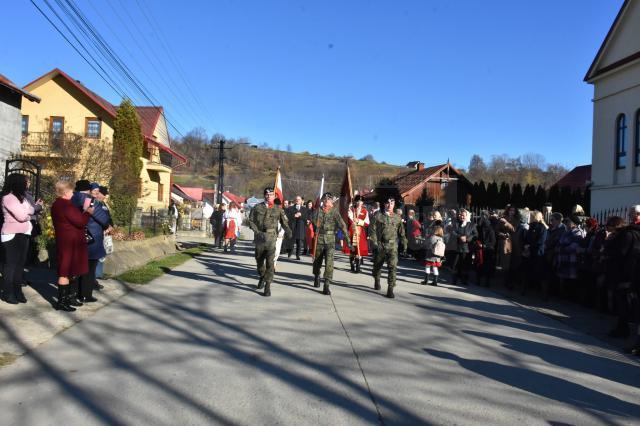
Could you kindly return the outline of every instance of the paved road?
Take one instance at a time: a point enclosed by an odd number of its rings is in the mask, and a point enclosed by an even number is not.
[[[115,302],[0,371],[2,425],[73,424],[315,424],[337,425],[374,424],[575,424],[640,424],[640,366],[597,341],[538,313],[511,303],[483,289],[446,286],[435,288],[418,285],[422,273],[403,267],[395,301],[372,289],[369,275],[351,275],[344,260],[338,263],[332,297],[323,296],[310,285],[310,261],[280,261],[271,299],[255,292],[255,274],[249,244],[236,256],[211,251]]]

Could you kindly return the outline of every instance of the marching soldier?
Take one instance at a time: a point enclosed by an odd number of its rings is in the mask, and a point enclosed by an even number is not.
[[[330,286],[333,275],[333,264],[335,248],[335,236],[337,228],[341,229],[345,238],[349,235],[347,228],[338,210],[333,208],[334,204],[331,193],[326,193],[322,196],[323,206],[314,212],[313,221],[316,230],[315,249],[313,265],[314,283],[314,287],[320,287],[320,271],[324,257],[326,258],[324,276],[324,283],[323,294],[330,295]]]
[[[270,287],[274,274],[274,260],[279,223],[285,231],[286,238],[290,238],[291,234],[284,211],[280,207],[274,206],[275,194],[273,188],[267,187],[264,191],[265,202],[255,206],[251,211],[248,222],[249,226],[254,231],[255,255],[257,266],[257,270],[260,277],[257,288],[261,290],[264,286],[264,296],[271,296]]]
[[[394,213],[395,202],[395,198],[388,198],[384,204],[384,211],[378,211],[371,221],[370,230],[370,239],[372,247],[375,253],[373,265],[374,287],[377,290],[381,290],[380,281],[381,270],[386,260],[388,268],[388,285],[387,298],[395,298],[393,290],[395,285],[397,264],[398,264],[398,239],[402,246],[403,252],[406,252],[407,246],[407,240],[405,234],[405,228],[400,215]]]

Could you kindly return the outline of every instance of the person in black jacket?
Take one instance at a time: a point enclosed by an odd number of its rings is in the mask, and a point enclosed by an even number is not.
[[[293,251],[293,247],[295,246],[296,259],[300,260],[301,251],[305,248],[306,232],[306,220],[308,216],[307,209],[303,205],[302,197],[296,195],[294,204],[285,210],[292,233],[291,241],[287,248],[288,248],[288,256],[290,257]]]
[[[478,225],[478,238],[476,242],[476,271],[478,279],[478,284],[490,287],[490,281],[494,274],[495,270],[495,258],[496,236],[495,231],[489,219],[487,212],[483,212]],[[480,282],[484,278],[484,285]]]
[[[524,296],[529,286],[539,286],[544,278],[545,258],[544,258],[548,227],[544,222],[544,217],[542,212],[538,211],[534,211],[531,217],[531,222],[528,229],[524,234],[523,259],[525,274],[522,281],[522,288],[521,292]]]
[[[609,263],[607,269],[608,280],[613,287],[618,309],[618,317],[615,329],[610,333],[610,337],[623,337],[632,336],[634,343],[626,351],[640,356],[640,309],[638,298],[640,291],[640,225],[632,224],[625,227],[617,228],[605,246],[605,256]],[[611,217],[606,224],[612,229],[610,225]],[[634,326],[630,327],[631,322]]]
[[[458,214],[458,221],[451,225],[450,238],[455,238],[457,242],[457,247],[452,267],[454,274],[453,284],[456,285],[459,281],[463,285],[468,285],[469,275],[469,270],[471,266],[471,248],[474,247],[475,241],[478,237],[478,231],[476,225],[470,221],[470,212],[462,208]]]

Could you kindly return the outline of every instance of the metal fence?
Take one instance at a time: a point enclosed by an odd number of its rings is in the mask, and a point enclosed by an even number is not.
[[[621,207],[617,208],[606,209],[591,215],[596,219],[600,225],[605,225],[608,218],[614,216],[618,216],[622,218],[626,221],[628,220],[630,207]]]

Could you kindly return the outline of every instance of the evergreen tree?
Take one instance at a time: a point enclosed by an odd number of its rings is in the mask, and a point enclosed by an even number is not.
[[[566,186],[560,188],[558,208],[561,213],[566,216],[571,213],[571,209],[574,204],[572,197],[572,191],[570,187]]]
[[[500,186],[499,192],[498,195],[498,208],[504,208],[506,205],[511,203],[511,194],[510,187],[506,182],[502,182]]]
[[[497,183],[494,181],[489,184],[487,188],[486,203],[488,207],[495,208],[499,208],[499,194],[498,187]]]
[[[113,149],[112,162],[114,171],[110,183],[110,197],[112,208],[111,214],[115,224],[124,226],[130,223],[140,192],[142,163],[141,158],[143,154],[143,142],[140,124],[136,111],[130,100],[125,98],[118,109],[114,124]]]
[[[536,209],[541,209],[543,206],[547,201],[547,191],[542,186],[538,186],[538,187],[535,194],[535,203]]]
[[[481,207],[486,207],[488,206],[487,195],[487,188],[485,183],[482,179],[479,183],[478,188],[478,192],[477,196],[476,205],[480,206]]]
[[[523,203],[523,192],[522,187],[520,183],[517,183],[513,185],[511,193],[511,204],[514,205],[519,208],[524,207],[525,207]]]
[[[533,209],[540,210],[543,204],[538,204],[536,197],[536,190],[534,185],[527,184],[524,190],[523,197],[523,205],[528,207],[533,210]]]
[[[552,205],[552,210],[555,212],[561,212],[560,205],[561,204],[560,191],[559,187],[557,185],[553,185],[550,189],[548,193],[548,200]]]
[[[472,186],[471,191],[471,204],[474,206],[478,206],[478,204],[479,183],[475,182]]]

